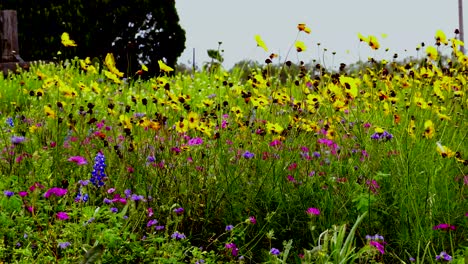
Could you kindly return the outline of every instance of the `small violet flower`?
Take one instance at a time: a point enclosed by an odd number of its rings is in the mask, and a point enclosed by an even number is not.
[[[443,261],[450,262],[452,259],[453,258],[444,251],[443,251],[438,255],[436,256],[436,260],[439,261]]]
[[[12,136],[11,139],[11,143],[15,145],[17,145],[23,143],[25,141],[25,137],[21,136]]]
[[[279,250],[276,248],[271,248],[270,253],[271,254],[277,256],[280,254],[280,250]]]
[[[243,155],[244,158],[248,159],[252,159],[255,155],[255,154],[248,151],[245,151]]]
[[[71,243],[69,242],[60,242],[59,244],[58,242],[58,247],[62,249],[64,249],[71,245]]]
[[[177,214],[180,215],[184,212],[184,208],[180,207],[179,208],[175,208],[173,211]]]
[[[203,142],[204,142],[202,138],[193,138],[189,140],[187,144],[190,146],[194,146],[203,144]]]
[[[175,232],[171,235],[171,238],[178,240],[181,240],[186,238],[186,236],[182,233],[180,233],[177,231]]]
[[[4,193],[5,196],[9,198],[10,197],[14,195],[14,192],[9,190],[5,190]]]

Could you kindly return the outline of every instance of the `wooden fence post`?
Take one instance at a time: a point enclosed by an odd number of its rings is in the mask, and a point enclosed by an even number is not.
[[[18,34],[17,29],[17,14],[16,10],[0,10],[0,25],[1,46],[2,62],[10,62],[17,61],[15,55],[19,53]]]

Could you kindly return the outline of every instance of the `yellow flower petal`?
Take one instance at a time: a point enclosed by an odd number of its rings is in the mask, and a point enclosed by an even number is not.
[[[158,60],[158,66],[159,64],[160,71],[169,72],[174,71],[174,69],[166,65],[162,60]]]
[[[268,49],[264,41],[262,40],[260,35],[255,35],[255,39],[257,43],[258,46],[262,48],[263,48],[267,53]]]

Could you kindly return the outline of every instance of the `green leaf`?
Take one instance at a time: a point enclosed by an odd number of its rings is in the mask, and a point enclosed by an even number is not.
[[[100,260],[102,255],[104,251],[104,246],[101,244],[100,244],[96,246],[87,251],[81,264],[90,264],[95,263],[99,260]]]

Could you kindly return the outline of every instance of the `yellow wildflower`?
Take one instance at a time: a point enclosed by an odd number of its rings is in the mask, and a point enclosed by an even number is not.
[[[198,113],[194,112],[189,112],[187,119],[188,119],[189,128],[192,129],[196,128],[198,125],[200,121],[200,119]]]
[[[61,40],[62,44],[66,47],[73,47],[78,45],[74,42],[76,41],[71,40],[69,34],[66,32],[64,32],[61,36]]]
[[[119,118],[120,121],[124,127],[125,128],[130,129],[132,128],[132,124],[131,119],[130,117],[124,115],[120,115]]]
[[[165,64],[162,60],[158,60],[158,64],[160,69],[160,71],[166,72],[170,72],[175,70],[174,69]]]
[[[424,124],[424,136],[429,139],[431,139],[434,135],[434,125],[432,121],[430,120],[426,120]]]
[[[295,44],[295,45],[297,52],[299,52],[306,51],[307,49],[307,48],[304,43],[305,42],[300,41],[296,41]]]
[[[55,119],[56,115],[55,113],[50,106],[46,105],[44,107],[44,111],[47,116],[52,119]]]
[[[279,124],[267,122],[266,125],[266,129],[268,133],[275,134],[281,134],[283,132],[284,128],[279,125]]]
[[[256,39],[257,46],[263,48],[267,53],[268,49],[264,41],[262,40],[260,35],[255,35],[255,41]]]
[[[114,57],[112,53],[108,53],[105,58],[104,64],[106,65],[110,72],[114,74],[119,77],[123,77],[124,74],[117,69]]]
[[[437,30],[436,33],[435,37],[436,43],[436,45],[440,45],[442,43],[446,45],[448,45],[448,41],[446,36],[444,32],[441,30]]]
[[[242,118],[243,116],[242,109],[239,107],[235,106],[231,108],[231,112],[233,112],[237,118]]]
[[[362,42],[368,42],[368,39],[360,33],[358,33],[358,37],[361,43]]]
[[[430,57],[430,59],[435,61],[436,60],[438,56],[438,52],[436,48],[432,46],[428,46],[426,49],[426,53],[428,57],[429,59]]]
[[[436,143],[437,147],[437,151],[441,156],[445,158],[445,157],[449,157],[449,158],[454,156],[455,154],[455,152],[454,152],[447,147],[442,145],[440,142],[438,142]]]
[[[370,47],[375,50],[376,50],[380,48],[380,45],[376,37],[371,35],[367,38],[367,42]]]

